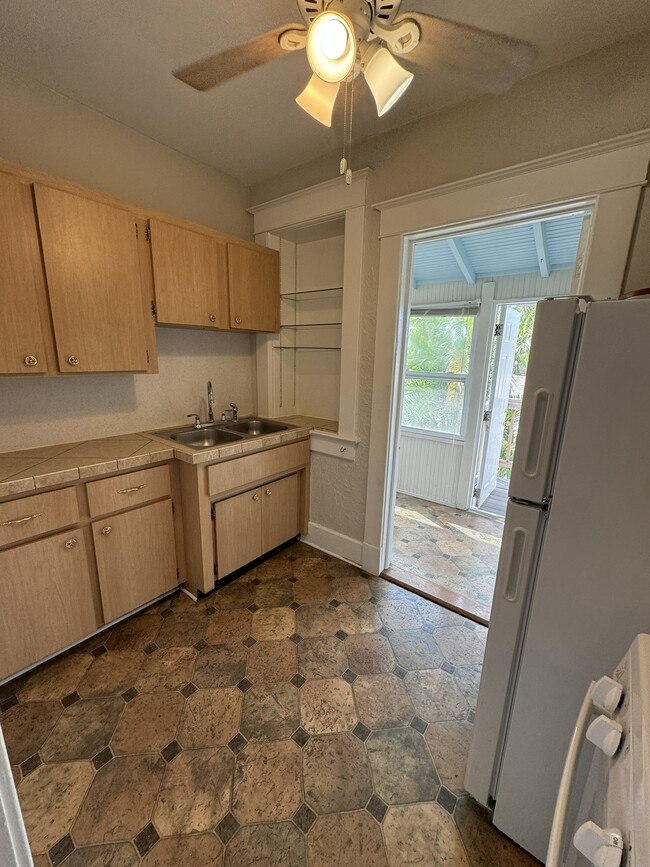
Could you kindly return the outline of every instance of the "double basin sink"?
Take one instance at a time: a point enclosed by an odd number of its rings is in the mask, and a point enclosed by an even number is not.
[[[198,450],[229,444],[243,440],[292,429],[297,426],[257,417],[250,417],[234,422],[226,422],[201,424],[200,428],[189,426],[169,430],[155,431],[155,435]]]

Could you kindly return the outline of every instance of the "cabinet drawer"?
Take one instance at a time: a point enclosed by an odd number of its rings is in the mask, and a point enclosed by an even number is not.
[[[208,489],[211,496],[240,488],[265,478],[270,477],[307,464],[309,460],[309,440],[305,440],[296,443],[264,451],[210,466],[208,470]]]
[[[167,496],[171,495],[170,477],[168,464],[153,468],[129,473],[122,475],[87,483],[86,487],[88,496],[90,515],[94,517],[138,505]]]
[[[78,503],[75,489],[71,487],[0,504],[0,546],[16,543],[47,532],[79,523]]]

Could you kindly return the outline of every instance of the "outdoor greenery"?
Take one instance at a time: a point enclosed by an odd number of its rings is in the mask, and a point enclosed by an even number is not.
[[[525,376],[528,366],[529,356],[536,309],[535,305],[514,308],[521,314],[518,331],[513,370],[513,376]],[[517,409],[507,408],[505,415],[503,434],[500,450],[500,461],[506,463],[506,466],[500,465],[497,474],[498,478],[510,480],[511,476],[511,464],[514,458],[520,413]]]
[[[414,314],[410,317],[406,365],[407,371],[404,388],[402,423],[406,426],[451,434],[460,434],[465,386],[464,379],[469,367],[474,320],[475,316],[462,316],[432,313]],[[418,378],[413,374],[428,373],[433,378]],[[445,374],[461,375],[461,379],[451,378]]]

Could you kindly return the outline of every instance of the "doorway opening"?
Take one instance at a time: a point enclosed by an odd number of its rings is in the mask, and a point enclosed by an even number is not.
[[[536,310],[536,302],[521,303],[513,302],[497,306],[497,319],[490,357],[490,367],[486,392],[478,452],[478,460],[472,497],[472,509],[502,518],[505,517],[509,485],[517,439],[522,402]]]
[[[397,479],[389,566],[384,574],[393,580],[487,625],[489,620],[528,359],[537,302],[543,298],[569,295],[578,291],[580,274],[576,272],[576,261],[583,261],[591,212],[584,208],[503,225],[436,234],[413,242],[405,324],[405,344],[400,372],[401,410],[395,475]]]

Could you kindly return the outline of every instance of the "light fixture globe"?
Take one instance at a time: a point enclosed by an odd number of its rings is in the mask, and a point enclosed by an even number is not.
[[[337,12],[325,11],[315,18],[309,30],[306,48],[308,61],[314,73],[324,81],[334,83],[343,81],[353,68],[356,55],[356,41],[353,25],[347,16]]]
[[[296,99],[297,104],[312,117],[325,126],[330,127],[332,122],[332,115],[334,106],[340,87],[340,82],[324,82],[319,76],[313,74],[308,84]]]
[[[414,77],[412,73],[402,67],[394,58],[387,48],[373,45],[365,52],[361,65],[364,76],[375,100],[379,117],[383,116],[400,98],[411,83]]]

